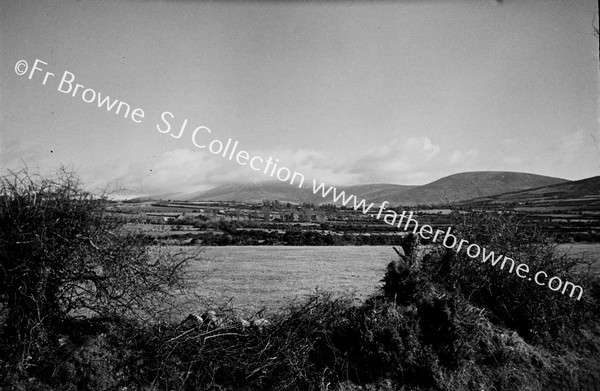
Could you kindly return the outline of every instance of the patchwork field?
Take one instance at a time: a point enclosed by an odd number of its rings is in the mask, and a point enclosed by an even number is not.
[[[352,294],[359,299],[364,299],[375,292],[384,273],[386,265],[397,257],[391,246],[341,246],[337,247],[291,246],[221,246],[207,248],[201,257],[192,264],[196,277],[192,283],[198,296],[204,299],[218,304],[229,301],[232,306],[246,313],[253,313],[264,308],[268,310],[280,307],[286,302],[313,293],[317,290]],[[562,244],[559,249],[575,256],[585,254],[600,263],[600,244]]]

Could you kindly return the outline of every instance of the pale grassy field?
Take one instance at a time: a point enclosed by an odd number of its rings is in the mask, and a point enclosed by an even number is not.
[[[257,311],[264,307],[273,308],[280,307],[287,301],[301,298],[318,290],[350,294],[362,300],[375,292],[384,273],[386,265],[397,257],[390,246],[351,247],[271,246],[227,246],[225,247],[207,247],[201,258],[194,262],[193,267],[198,276],[194,282],[196,293],[202,297],[221,303],[230,299],[233,306],[247,312]]]
[[[272,310],[282,306],[289,300],[298,299],[315,292],[316,289],[338,293],[348,293],[359,299],[364,299],[375,292],[380,285],[379,281],[383,277],[386,265],[397,257],[390,246],[353,246],[330,247],[291,246],[228,246],[224,247],[208,247],[199,259],[193,262],[192,266],[196,276],[192,282],[197,295],[218,304],[230,301],[230,305],[246,314],[265,308]],[[571,245],[561,245],[559,249],[574,255],[586,254],[597,261],[600,268],[600,244],[575,244]]]
[[[558,246],[558,249],[565,252],[570,255],[577,256],[583,255],[591,259],[596,261],[600,268],[600,243],[577,243],[573,244],[562,244]]]

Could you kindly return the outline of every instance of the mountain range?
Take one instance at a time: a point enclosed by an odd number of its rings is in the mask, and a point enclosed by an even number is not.
[[[548,193],[544,188],[551,188],[548,192],[570,192],[576,194],[596,191],[600,181],[599,177],[589,178],[590,182],[572,181],[559,178],[519,172],[499,171],[478,171],[454,174],[420,186],[414,186],[382,183],[336,186],[337,192],[344,191],[348,197],[351,193],[359,200],[364,199],[370,202],[380,203],[386,200],[393,205],[441,204],[476,199],[482,202],[500,201],[499,195],[506,197],[506,203],[513,197],[521,197],[520,192],[532,191],[531,195]],[[164,199],[192,201],[224,201],[257,202],[265,200],[277,200],[281,202],[322,204],[333,203],[331,193],[324,199],[320,191],[313,195],[313,184],[307,181],[302,188],[282,182],[273,182],[225,184],[207,191],[177,194],[167,196],[148,197],[152,199]]]

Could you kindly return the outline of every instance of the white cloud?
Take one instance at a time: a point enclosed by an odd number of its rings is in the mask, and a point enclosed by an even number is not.
[[[260,151],[247,151],[251,158],[255,156],[262,158],[262,163],[258,159],[255,166],[262,171],[255,171],[248,164],[240,165],[235,160],[235,155],[232,160],[206,151],[197,151],[185,149],[170,150],[154,158],[148,158],[112,167],[112,174],[118,177],[115,186],[133,194],[165,194],[175,192],[190,192],[206,190],[221,184],[241,182],[256,182],[268,180],[276,180],[275,176],[270,176],[272,168],[277,164],[277,169],[284,167],[288,168],[291,172],[298,172],[305,176],[305,181],[309,181],[313,178],[336,183],[341,180],[349,180],[353,176],[336,171],[340,170],[322,151],[301,149],[295,150],[283,148]],[[272,162],[268,171],[264,173],[268,159]]]
[[[469,150],[465,152],[457,150],[452,152],[452,153],[448,161],[452,167],[466,167],[471,165],[479,156],[479,152],[476,150]]]
[[[443,152],[441,147],[433,143],[429,138],[420,136],[401,140],[393,140],[382,145],[365,151],[357,156],[348,155],[340,156],[336,150],[298,149],[283,148],[255,151],[247,151],[251,158],[258,155],[265,161],[270,159],[278,164],[278,168],[285,167],[304,176],[305,184],[309,186],[313,179],[333,184],[370,183],[379,182],[409,184],[423,184],[466,168],[477,160],[479,154],[477,150]],[[111,166],[90,170],[87,178],[112,177],[117,179],[114,184],[132,194],[161,194],[191,192],[209,189],[220,184],[240,182],[254,182],[277,179],[266,174],[252,170],[248,165],[244,166],[204,150],[176,149],[164,152],[160,155],[130,162],[114,162]],[[241,145],[238,151],[244,149]]]
[[[368,150],[347,166],[347,172],[357,174],[357,179],[363,182],[367,182],[382,181],[396,183],[400,177],[409,175],[427,166],[441,151],[440,147],[432,143],[430,139],[426,137],[412,137],[402,141],[394,140],[387,144]]]

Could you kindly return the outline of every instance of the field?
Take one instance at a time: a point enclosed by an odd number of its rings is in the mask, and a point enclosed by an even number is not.
[[[294,246],[220,246],[207,248],[200,259],[194,262],[192,267],[198,277],[192,283],[197,294],[203,298],[220,304],[231,299],[231,306],[250,314],[264,308],[273,309],[283,306],[286,301],[296,299],[319,290],[340,293],[350,293],[361,299],[365,298],[376,290],[383,275],[386,265],[397,257],[390,246],[351,247],[347,246],[332,247]]]
[[[339,293],[349,293],[359,299],[364,299],[376,291],[388,263],[398,257],[390,246],[339,246],[334,247],[314,246],[220,246],[207,247],[201,258],[194,262],[192,267],[197,276],[192,283],[196,294],[206,300],[219,304],[229,301],[233,307],[245,313],[251,314],[264,308],[271,310],[282,307],[286,301],[302,297],[318,290]],[[561,244],[558,249],[574,256],[585,254],[600,263],[600,244]]]
[[[575,256],[583,255],[591,259],[596,261],[600,267],[600,243],[575,243],[573,244],[562,244],[558,245],[558,249],[565,252],[570,255]]]

